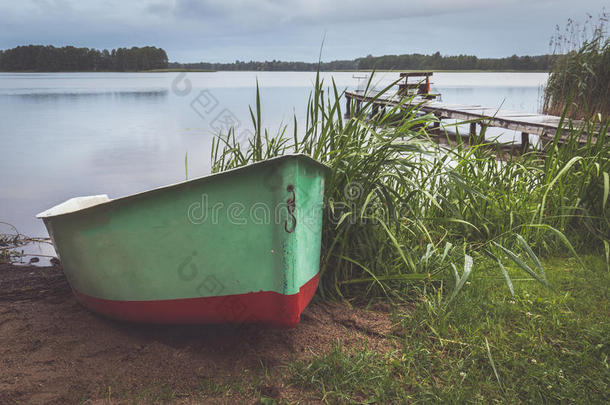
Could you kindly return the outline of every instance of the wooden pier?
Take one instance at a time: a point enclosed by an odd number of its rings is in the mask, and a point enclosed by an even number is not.
[[[477,124],[481,130],[479,134],[488,127],[494,127],[517,131],[521,133],[521,139],[520,150],[528,150],[530,143],[530,135],[537,135],[542,142],[549,142],[553,140],[561,122],[561,117],[542,114],[522,112],[475,105],[448,104],[436,100],[438,94],[430,94],[430,77],[433,72],[418,72],[416,73],[402,73],[401,77],[405,77],[405,83],[400,83],[398,91],[394,93],[387,92],[380,95],[378,91],[368,90],[365,95],[363,91],[346,92],[346,117],[352,116],[352,110],[358,113],[364,104],[370,103],[372,107],[371,113],[375,114],[382,110],[399,106],[405,109],[409,109],[417,106],[419,111],[423,114],[433,113],[439,120],[433,129],[439,129],[439,122],[445,119],[452,119],[470,124],[469,132],[460,136],[475,140],[477,136]],[[563,123],[563,128],[580,128],[584,122],[566,119]],[[408,78],[417,76],[426,78],[418,83],[409,83]],[[583,142],[587,140],[583,137]]]

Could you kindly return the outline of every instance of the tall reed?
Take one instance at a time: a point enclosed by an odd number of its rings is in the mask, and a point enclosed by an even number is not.
[[[498,271],[504,275],[512,293],[513,288],[503,263],[510,260],[539,282],[546,283],[546,277],[537,255],[568,250],[608,248],[610,232],[610,207],[608,203],[610,162],[610,147],[606,139],[608,122],[590,124],[599,127],[599,137],[590,137],[585,144],[577,142],[586,132],[586,128],[558,134],[555,142],[546,146],[544,155],[535,151],[499,162],[496,153],[486,145],[444,147],[430,141],[427,129],[438,120],[435,116],[422,113],[417,106],[390,109],[373,115],[372,102],[363,105],[359,112],[345,121],[341,107],[342,97],[333,80],[326,92],[318,74],[307,106],[305,126],[301,129],[297,120],[272,135],[262,126],[262,111],[258,86],[256,106],[251,112],[254,129],[252,137],[244,142],[237,141],[234,131],[219,135],[212,144],[212,168],[217,172],[288,153],[304,153],[329,166],[331,170],[326,180],[321,267],[321,293],[330,296],[367,297],[381,295],[395,296],[408,283],[438,279],[453,280],[448,302],[463,287],[473,268],[473,258],[490,257],[498,263]],[[558,144],[559,137],[567,137],[569,141],[563,147]],[[378,94],[378,98],[389,90],[389,86]]]
[[[557,31],[551,42],[555,48],[554,57],[549,78],[544,92],[543,111],[550,114],[559,115],[566,109],[568,117],[575,118],[590,118],[596,114],[600,114],[607,119],[610,115],[610,39],[607,34],[606,25],[608,18],[608,14],[604,12],[599,18],[598,22],[594,23],[590,15],[582,28],[579,27],[570,19],[564,31]]]

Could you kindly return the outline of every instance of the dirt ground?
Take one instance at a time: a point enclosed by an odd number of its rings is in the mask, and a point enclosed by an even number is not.
[[[305,359],[316,353],[325,353],[337,339],[350,346],[356,347],[366,340],[369,348],[387,350],[391,343],[386,337],[392,327],[388,313],[359,309],[342,304],[314,302],[304,312],[300,325],[296,329],[280,330],[253,325],[245,326],[209,325],[203,326],[146,325],[116,322],[91,313],[76,302],[60,268],[0,265],[0,404],[21,403],[129,403],[163,399],[165,391],[170,402],[185,403],[213,402],[222,403],[254,403],[261,395],[281,400],[307,400],[307,395],[281,381],[287,363],[296,359]]]

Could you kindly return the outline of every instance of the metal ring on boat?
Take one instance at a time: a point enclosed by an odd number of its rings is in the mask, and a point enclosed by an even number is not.
[[[296,197],[294,187],[291,183],[287,187],[288,192],[292,193],[292,197],[288,198],[286,202],[287,206],[288,213],[292,219],[292,223],[289,229],[288,220],[286,220],[285,225],[285,230],[287,233],[291,233],[295,231],[297,221],[294,213],[296,206]]]

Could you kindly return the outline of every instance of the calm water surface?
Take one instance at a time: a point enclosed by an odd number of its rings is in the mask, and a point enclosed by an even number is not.
[[[214,72],[181,74],[177,73],[60,73],[22,74],[0,73],[0,220],[15,225],[21,233],[31,236],[47,236],[44,224],[35,218],[36,214],[71,197],[96,194],[107,194],[113,198],[184,180],[184,156],[188,152],[189,178],[209,174],[210,147],[213,134],[231,123],[238,126],[238,133],[250,127],[248,106],[254,104],[257,78],[262,92],[264,125],[274,130],[291,121],[294,113],[303,123],[307,98],[316,74],[307,72]],[[530,112],[539,110],[540,88],[548,78],[546,73],[434,73],[432,89],[442,93],[444,102],[463,104],[470,103]],[[358,82],[353,73],[323,73],[327,84],[332,76],[340,89],[357,87]],[[379,73],[375,80],[379,86],[394,80],[397,74]],[[10,230],[0,223],[0,233]],[[513,137],[508,131],[504,136]]]

